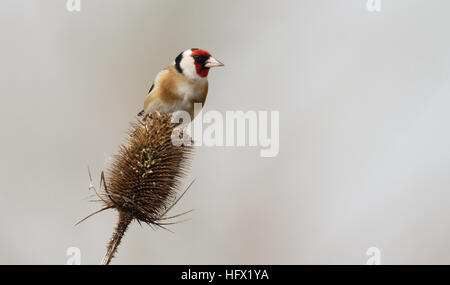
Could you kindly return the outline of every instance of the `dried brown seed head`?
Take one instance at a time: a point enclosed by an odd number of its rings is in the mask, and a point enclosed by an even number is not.
[[[115,208],[119,211],[131,215],[134,219],[151,224],[157,222],[165,213],[177,195],[176,190],[180,185],[181,179],[185,173],[192,153],[192,148],[188,146],[175,146],[172,142],[172,132],[176,126],[170,122],[170,115],[161,115],[132,124],[128,142],[120,147],[118,154],[114,156],[111,167],[107,171],[103,199],[108,207]]]
[[[86,218],[107,209],[116,209],[119,213],[119,221],[107,248],[107,252],[101,264],[109,264],[128,226],[134,219],[138,221],[161,227],[169,223],[161,222],[168,219],[165,215],[177,201],[177,191],[188,166],[193,150],[191,146],[177,146],[172,143],[172,134],[177,125],[171,124],[171,114],[153,116],[132,124],[128,136],[127,142],[120,147],[105,175],[102,172],[101,181],[101,194],[92,186],[104,207]]]

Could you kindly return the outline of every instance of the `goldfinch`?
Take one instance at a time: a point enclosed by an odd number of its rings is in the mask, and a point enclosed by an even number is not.
[[[196,114],[194,114],[194,103],[201,103],[203,105],[206,99],[208,90],[208,82],[207,78],[210,68],[222,66],[224,65],[209,54],[206,50],[192,48],[181,53],[176,57],[172,65],[158,73],[148,92],[148,94],[145,100],[143,109],[137,116],[145,116],[154,113],[170,113],[181,110],[188,112],[193,120]]]

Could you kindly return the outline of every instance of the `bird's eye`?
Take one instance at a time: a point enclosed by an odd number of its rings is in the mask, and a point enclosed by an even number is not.
[[[207,61],[207,57],[200,55],[194,55],[193,57],[196,62],[202,64],[203,64]]]

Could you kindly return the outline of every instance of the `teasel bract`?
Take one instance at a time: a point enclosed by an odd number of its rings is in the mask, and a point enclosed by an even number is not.
[[[100,182],[100,193],[92,184],[92,179],[90,171],[91,187],[104,207],[80,221],[80,223],[93,215],[108,209],[114,209],[118,211],[118,223],[108,244],[106,253],[101,263],[105,265],[109,264],[117,250],[121,240],[129,225],[133,220],[153,226],[168,229],[164,226],[175,223],[167,220],[186,214],[187,212],[170,217],[165,216],[186,192],[180,194],[178,191],[189,164],[193,149],[189,146],[174,144],[172,140],[172,135],[176,125],[171,122],[171,114],[159,115],[149,117],[132,124],[128,134],[128,140],[120,148],[106,172],[102,172]]]

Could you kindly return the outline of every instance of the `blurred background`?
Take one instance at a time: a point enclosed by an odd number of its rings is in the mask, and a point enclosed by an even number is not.
[[[198,147],[187,182],[198,179],[172,213],[195,209],[188,215],[192,220],[169,227],[175,234],[132,223],[112,264],[366,264],[368,247],[379,247],[382,264],[450,264],[450,80],[450,2],[445,0],[382,0],[381,12],[368,12],[366,0],[192,1],[157,0],[82,0],[81,12],[69,12],[63,0],[2,0],[0,4],[0,124],[2,140],[0,150],[0,264],[66,264],[68,247],[79,247],[82,264],[99,264],[118,217],[114,211],[104,212],[75,227],[76,222],[100,206],[88,202],[89,190],[88,163],[98,186],[100,174],[125,138],[129,124],[141,108],[148,89],[158,71],[170,64],[179,52],[192,47],[204,48],[226,64],[225,68],[213,70],[209,75],[210,88],[205,110],[278,110],[280,114],[280,152],[275,158],[261,158],[257,147]]]

